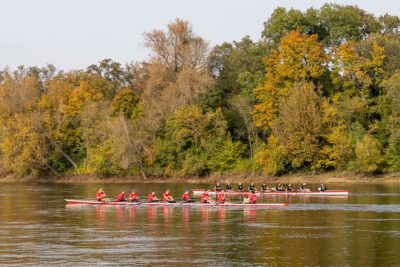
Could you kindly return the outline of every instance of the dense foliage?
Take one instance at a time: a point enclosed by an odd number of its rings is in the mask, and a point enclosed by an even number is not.
[[[58,71],[51,65],[43,68],[33,67],[21,67],[14,71],[5,68],[0,75],[0,171],[4,174],[26,175],[79,173],[116,174],[162,175],[199,176],[217,172],[260,173],[278,175],[300,171],[350,171],[370,174],[400,171],[400,42],[400,18],[388,15],[376,17],[357,7],[327,4],[319,9],[309,9],[304,12],[292,9],[277,8],[265,23],[260,41],[254,42],[248,36],[239,41],[219,45],[211,49],[203,39],[195,34],[189,22],[178,19],[169,24],[166,31],[156,30],[144,34],[144,43],[153,53],[148,61],[124,66],[109,59],[104,60],[83,70],[66,72]]]

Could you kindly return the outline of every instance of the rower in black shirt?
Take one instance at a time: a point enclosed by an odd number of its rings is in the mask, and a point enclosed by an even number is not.
[[[217,191],[218,192],[222,190],[222,189],[219,182],[218,181],[214,187],[214,191]]]
[[[256,188],[253,182],[252,181],[249,187],[248,186],[248,191],[251,192],[252,191],[256,191]]]
[[[319,186],[319,191],[324,191],[328,190],[327,187],[323,186],[325,185],[321,183],[320,188]]]
[[[275,191],[279,192],[284,191],[284,189],[281,183],[278,183],[275,188]]]
[[[300,192],[310,192],[310,189],[307,188],[306,183],[303,183],[300,187]]]
[[[238,191],[243,191],[244,189],[244,188],[241,182],[239,182],[237,188]]]
[[[265,182],[264,182],[261,187],[261,191],[264,192],[269,192],[270,191],[268,187]]]
[[[291,184],[289,183],[286,188],[286,191],[293,191],[293,188]]]
[[[226,182],[226,190],[232,190],[232,187],[229,182]]]

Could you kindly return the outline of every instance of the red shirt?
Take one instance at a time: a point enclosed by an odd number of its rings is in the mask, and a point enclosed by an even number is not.
[[[207,198],[208,201],[209,195],[209,194],[205,192],[205,193],[202,194],[201,199],[201,203],[205,203]]]
[[[105,195],[105,193],[103,192],[97,192],[96,195],[97,200],[101,200]]]
[[[225,194],[219,194],[218,197],[218,202],[220,203],[224,203],[225,201]]]
[[[249,198],[250,204],[255,204],[256,202],[256,197],[257,199],[256,194],[251,194]]]
[[[125,193],[123,192],[121,193],[116,197],[115,201],[120,201],[124,200],[125,196]]]
[[[167,202],[170,197],[171,197],[170,193],[166,193],[166,191],[163,195],[163,202]]]
[[[130,201],[137,200],[137,194],[135,193],[131,193],[129,196]]]
[[[148,196],[147,200],[148,202],[152,202],[154,197],[156,196],[154,194],[154,196],[150,193]]]
[[[182,200],[184,201],[188,201],[190,198],[189,193],[184,193],[182,196]]]

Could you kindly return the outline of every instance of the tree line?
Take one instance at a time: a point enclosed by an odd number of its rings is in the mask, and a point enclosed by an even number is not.
[[[400,30],[400,19],[396,16],[386,15],[377,17],[355,6],[327,4],[318,9],[311,8],[303,12],[295,9],[277,8],[266,22],[258,42],[245,37],[241,40],[210,47],[204,39],[196,34],[188,21],[177,19],[168,25],[166,30],[154,30],[144,34],[144,43],[152,53],[147,61],[125,65],[106,59],[83,70],[59,71],[52,65],[44,67],[20,67],[15,70],[3,69],[0,76],[0,173],[5,174],[25,175],[102,174],[139,174],[144,176],[202,176],[214,173],[260,173],[280,175],[302,171],[322,172],[333,171],[348,171],[371,174],[400,171]]]

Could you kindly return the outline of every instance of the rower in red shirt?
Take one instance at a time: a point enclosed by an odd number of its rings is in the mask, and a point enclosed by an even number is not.
[[[201,199],[201,203],[212,203],[214,202],[210,197],[208,193],[208,191],[206,191],[202,194]]]
[[[109,200],[110,199],[106,198],[106,195],[102,188],[100,188],[96,194],[96,197],[97,201],[104,202],[108,202]]]
[[[256,204],[256,201],[257,197],[255,193],[255,191],[251,191],[251,193],[249,197],[249,203],[252,204]]]
[[[126,199],[125,192],[122,192],[118,195],[117,196],[114,201],[117,202],[126,201]]]
[[[173,203],[177,203],[176,202],[170,194],[170,191],[168,190],[166,190],[163,195],[163,202]]]
[[[132,202],[138,202],[139,200],[135,191],[136,190],[132,190],[132,191],[129,196],[129,201]]]
[[[225,201],[225,194],[224,190],[221,190],[218,194],[218,203],[224,203]]]
[[[190,199],[189,191],[187,190],[186,189],[182,196],[182,199],[183,203],[187,203],[194,202],[194,200]]]
[[[155,192],[152,192],[148,195],[147,200],[149,202],[155,202],[159,201],[159,200],[156,195]]]

